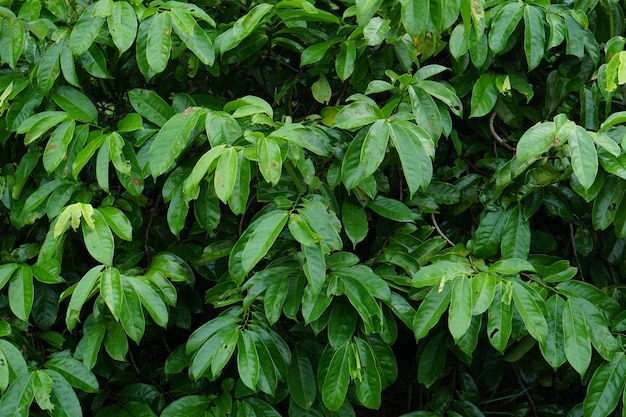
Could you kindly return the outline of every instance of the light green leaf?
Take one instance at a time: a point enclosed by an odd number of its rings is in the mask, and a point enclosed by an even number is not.
[[[428,133],[413,123],[398,121],[391,124],[391,141],[399,156],[411,197],[421,188],[426,188],[430,182],[433,172],[432,163],[430,156],[434,151],[434,145]]]
[[[350,363],[350,345],[347,343],[338,348],[333,354],[329,364],[328,370],[321,388],[322,398],[325,406],[331,411],[335,411],[339,409],[343,403],[346,396],[350,378],[349,361]]]
[[[482,272],[477,274],[471,278],[472,296],[472,315],[479,315],[485,312],[492,304],[495,294],[497,282],[496,276],[492,274]]]
[[[24,49],[26,37],[26,29],[23,20],[14,16],[10,18],[4,18],[2,21],[2,28],[0,32],[0,56],[2,57],[2,61],[8,63],[12,70],[16,70],[17,63]]]
[[[188,395],[177,399],[164,408],[159,417],[178,417],[182,416],[189,417],[201,417],[205,415],[205,412],[208,406],[211,401],[209,397],[196,395]]]
[[[232,147],[228,147],[222,152],[216,167],[214,179],[214,186],[217,197],[224,203],[226,203],[233,191],[237,177],[237,151]]]
[[[168,64],[171,50],[171,42],[172,20],[170,12],[162,12],[153,16],[150,20],[151,21],[146,44],[146,52],[147,62],[154,72],[159,73],[164,71]]]
[[[491,72],[487,72],[482,74],[476,82],[472,90],[471,108],[470,117],[480,117],[489,113],[495,105],[499,94],[495,81],[497,75]]]
[[[564,349],[563,315],[563,311],[565,303],[562,297],[558,295],[552,295],[546,302],[548,313],[547,319],[548,329],[547,337],[539,343],[539,345],[542,355],[555,371],[567,360]]]
[[[515,280],[513,283],[512,297],[516,307],[530,335],[537,341],[542,342],[547,338],[548,328],[546,317],[547,311],[545,301],[539,293],[532,287],[520,280]]]
[[[248,228],[251,232],[243,250],[241,257],[241,263],[243,268],[246,273],[250,272],[254,267],[267,253],[272,246],[288,220],[288,212],[281,210],[275,210],[262,218],[262,219],[251,224]]]
[[[100,278],[100,293],[111,313],[114,319],[119,321],[119,317],[121,312],[123,300],[123,296],[122,279],[117,268],[110,267],[105,269]]]
[[[110,206],[102,207],[95,210],[99,212],[113,232],[122,239],[128,241],[132,241],[132,225],[125,214],[118,208]]]
[[[452,286],[448,319],[448,325],[450,332],[457,344],[459,339],[466,333],[470,326],[472,318],[472,290],[470,280],[464,276],[459,276],[452,281]]]
[[[369,229],[367,215],[362,207],[346,199],[342,205],[342,223],[347,236],[351,241],[354,247],[366,237]]]
[[[85,221],[81,223],[84,241],[86,247],[91,256],[98,261],[106,265],[112,265],[114,253],[114,240],[112,232],[103,216],[98,212],[94,210],[93,217],[93,226],[88,225]]]
[[[66,159],[68,146],[73,138],[76,123],[72,118],[58,125],[54,132],[51,135],[44,150],[42,161],[46,172],[50,173],[56,169],[63,161],[65,157]]]
[[[385,157],[390,133],[389,124],[386,120],[380,119],[370,126],[367,134],[364,139],[360,154],[360,162],[363,166],[362,178],[367,177],[373,174],[378,168]]]
[[[109,31],[114,44],[118,48],[120,55],[131,47],[135,40],[138,26],[137,19],[135,11],[130,3],[126,1],[115,1],[113,4],[112,12],[107,18],[107,22]]]
[[[237,346],[238,353],[237,356],[237,365],[240,378],[244,385],[253,390],[257,390],[257,385],[260,369],[260,365],[259,358],[256,347],[248,331],[241,331]]]
[[[568,298],[563,309],[563,317],[564,349],[565,355],[568,361],[572,366],[582,377],[590,364],[592,351],[589,332],[584,313]]]
[[[156,177],[170,170],[175,164],[175,160],[183,151],[194,137],[197,131],[198,125],[203,122],[202,117],[206,114],[198,108],[191,108],[182,113],[174,115],[163,126],[156,136],[149,149],[148,158],[149,165],[152,176]]]
[[[257,152],[259,168],[265,180],[273,185],[277,185],[281,178],[282,166],[282,156],[280,148],[275,138],[271,137],[264,137],[259,139],[257,143]]]
[[[400,0],[401,10],[401,21],[407,33],[413,38],[414,38],[420,35],[426,30],[426,26],[428,22],[428,11],[430,7],[430,0]]]
[[[529,222],[525,217],[523,211],[519,206],[515,206],[512,211],[505,224],[502,234],[501,250],[503,258],[518,258],[523,260],[527,258],[530,250],[531,236],[531,232]]]
[[[443,313],[447,310],[451,297],[451,285],[448,284],[443,286],[441,290],[436,287],[433,287],[426,296],[420,305],[414,318],[412,327],[417,341],[425,337],[428,333],[439,321]]]
[[[16,317],[25,322],[27,322],[31,312],[34,300],[34,295],[33,274],[29,265],[23,265],[12,274],[9,284],[9,289],[8,293],[10,309],[14,313]]]
[[[524,13],[523,4],[518,2],[511,2],[498,9],[492,19],[489,35],[489,46],[494,54],[498,54],[504,50],[510,38],[520,21]]]
[[[546,46],[546,40],[544,24],[545,18],[545,13],[542,8],[529,4],[525,4],[523,13],[524,15],[524,46],[526,58],[528,66],[528,71],[531,71],[537,67],[543,58]],[[568,42],[572,41],[570,38]]]
[[[384,118],[384,116],[378,107],[369,102],[357,101],[343,107],[336,116],[334,120],[335,126],[342,129],[351,130],[356,130],[371,123]]]
[[[95,16],[92,14],[95,4],[92,4],[81,13],[73,28],[69,38],[69,45],[74,56],[79,56],[85,53],[93,43],[97,36],[104,22],[104,18],[100,16]]]
[[[79,361],[70,357],[57,357],[47,360],[45,366],[49,369],[57,372],[69,382],[73,386],[89,393],[95,393],[99,391],[99,384],[94,374],[89,370]]]
[[[583,404],[584,412],[585,416],[594,417],[608,417],[613,411],[617,405],[626,380],[626,360],[623,352],[618,352],[609,363],[604,363],[600,365],[591,378]]]
[[[190,51],[191,50],[201,62],[208,66],[212,66],[215,60],[215,51],[211,39],[205,31],[196,23],[191,14],[184,10],[179,8],[173,8],[171,12],[174,30]]]
[[[409,208],[403,203],[397,200],[378,195],[375,199],[368,202],[367,207],[369,208],[381,216],[399,222],[413,222],[413,214]]]
[[[598,161],[597,154],[594,142],[588,132],[580,126],[577,126],[573,134],[569,136],[568,142],[572,166],[577,179],[583,187],[587,190],[593,185],[598,171]]]

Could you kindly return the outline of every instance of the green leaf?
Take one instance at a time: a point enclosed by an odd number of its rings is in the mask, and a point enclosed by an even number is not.
[[[323,74],[318,80],[311,85],[311,90],[312,94],[316,101],[322,104],[328,105],[332,97],[332,90],[328,81],[326,77]]]
[[[288,227],[293,237],[300,243],[304,246],[310,246],[314,244],[323,240],[322,236],[314,232],[306,221],[297,213],[291,213],[289,217]],[[319,246],[320,250],[321,253],[321,246]]]
[[[565,356],[572,367],[583,377],[590,363],[592,350],[589,332],[584,313],[568,298],[563,309],[563,318],[564,348]]]
[[[191,50],[201,62],[208,66],[212,66],[215,60],[215,52],[211,39],[205,31],[196,23],[191,14],[184,10],[179,8],[173,8],[171,12],[174,30],[190,51]]]
[[[48,360],[45,364],[46,368],[57,372],[73,386],[89,393],[95,393],[99,391],[99,384],[94,374],[85,367],[82,363],[75,359],[68,357],[57,357]]]
[[[327,332],[330,345],[335,349],[349,341],[354,335],[358,321],[358,316],[351,305],[343,299],[337,299],[333,304],[328,321],[328,327]]]
[[[367,216],[364,209],[359,205],[355,204],[349,200],[344,200],[342,207],[342,223],[347,236],[351,241],[354,247],[367,236],[369,228]]]
[[[573,134],[569,136],[568,142],[572,166],[577,179],[583,187],[587,190],[593,185],[598,171],[598,162],[596,150],[594,142],[589,134],[584,128],[577,126]]]
[[[86,221],[81,223],[84,241],[86,248],[91,256],[98,261],[106,265],[113,265],[114,248],[115,250],[113,234],[105,219],[98,211],[94,211],[93,216],[93,225],[88,225]]]
[[[246,243],[241,256],[241,263],[243,268],[246,273],[250,272],[254,267],[267,253],[272,246],[287,222],[288,218],[288,212],[281,210],[276,210],[272,212],[251,224],[248,228],[250,235]]]
[[[377,169],[383,160],[385,156],[390,133],[389,124],[386,120],[380,119],[371,125],[363,142],[363,146],[360,153],[360,162],[363,166],[362,178],[367,177],[372,175]]]
[[[75,131],[75,121],[73,119],[60,123],[50,137],[44,150],[42,161],[46,172],[51,173],[62,163],[67,154],[67,150]]]
[[[321,60],[325,55],[329,48],[336,44],[341,42],[344,39],[341,37],[334,37],[330,39],[323,42],[313,44],[302,51],[300,59],[300,66],[312,64],[317,62]]]
[[[132,225],[125,214],[118,208],[110,206],[102,207],[95,210],[101,214],[107,224],[116,235],[122,239],[128,241],[132,241]]]
[[[433,172],[432,163],[430,157],[433,151],[433,144],[432,139],[423,129],[412,123],[398,121],[391,124],[391,141],[399,156],[411,197],[421,188],[426,188],[430,182]]]
[[[125,1],[114,1],[111,14],[107,18],[107,23],[110,34],[114,44],[118,48],[120,55],[129,49],[132,45],[134,43],[138,28],[137,17],[131,4]]]
[[[211,401],[209,397],[196,395],[188,395],[177,399],[164,408],[159,417],[177,417],[181,416],[192,417],[201,417],[205,415],[205,411]]]
[[[448,325],[450,332],[457,344],[459,339],[466,333],[470,326],[472,317],[472,292],[471,283],[469,279],[463,276],[459,276],[452,281],[452,286],[449,311],[448,316]]]
[[[591,378],[583,404],[584,412],[585,416],[596,417],[605,417],[610,415],[616,407],[622,392],[626,378],[626,362],[623,352],[618,352],[609,363],[604,363],[600,365]]]
[[[257,145],[257,150],[259,169],[265,181],[275,186],[277,185],[281,178],[282,164],[282,154],[277,141],[271,137],[263,137],[258,140]]]
[[[166,124],[175,114],[169,105],[155,92],[151,90],[137,88],[127,92],[132,106],[141,116],[160,127]]]
[[[479,273],[471,278],[472,298],[472,315],[479,315],[485,312],[491,305],[495,295],[497,280],[495,275],[487,273]]]
[[[69,45],[74,56],[79,56],[85,53],[91,47],[97,36],[104,22],[104,18],[100,16],[95,16],[92,14],[95,4],[92,4],[81,13],[73,28],[69,38]]]
[[[26,37],[26,30],[23,20],[14,17],[7,19],[3,19],[2,24],[2,28],[0,32],[0,56],[2,57],[2,61],[8,63],[12,70],[16,70],[17,63],[24,49]]]
[[[80,280],[72,293],[71,299],[66,312],[66,323],[69,330],[73,329],[78,321],[81,309],[84,304],[94,293],[94,289],[97,288],[101,274],[104,265],[99,265],[90,269]]]
[[[29,413],[28,411],[32,402],[34,399],[31,382],[31,374],[24,374],[15,379],[0,399],[0,413],[4,416],[26,417]]]
[[[237,346],[238,353],[237,356],[237,365],[241,381],[249,388],[253,390],[257,390],[257,382],[259,377],[260,367],[259,357],[253,340],[248,331],[241,331]]]
[[[27,322],[31,312],[34,300],[34,295],[33,274],[29,265],[23,265],[13,273],[10,281],[8,294],[10,307],[15,316],[21,320]]]
[[[523,260],[527,258],[530,250],[531,236],[531,232],[529,223],[519,205],[514,207],[505,224],[502,234],[501,250],[503,258],[518,258]]]
[[[425,337],[428,333],[439,321],[443,313],[447,310],[451,297],[451,285],[444,285],[441,289],[434,287],[430,290],[420,305],[414,318],[412,327],[417,341]]]
[[[228,147],[222,152],[216,167],[214,179],[214,186],[216,195],[222,202],[226,203],[233,191],[237,177],[237,153],[234,147]]]
[[[51,394],[52,390],[53,382],[50,376],[43,370],[38,370],[33,373],[31,380],[32,386],[35,399],[39,407],[43,410],[52,410],[54,407],[51,401]]]
[[[27,145],[37,140],[50,129],[68,118],[67,113],[58,111],[43,111],[45,112],[38,113],[23,121],[17,129],[18,134],[26,133],[24,141],[25,145]]]
[[[43,55],[37,67],[37,84],[42,91],[46,93],[52,88],[57,78],[61,71],[59,60],[60,55],[62,51],[62,45],[54,43],[50,46]]]
[[[490,343],[496,350],[503,354],[507,347],[512,331],[512,323],[513,309],[507,294],[512,287],[508,286],[505,288],[504,282],[502,281],[497,283],[494,299],[488,310],[488,317],[487,330]],[[508,297],[509,302],[506,301]]]
[[[52,380],[52,390],[51,401],[55,407],[53,411],[53,416],[64,417],[81,416],[82,410],[78,398],[73,388],[63,376],[57,372],[49,369],[44,369],[44,371]]]
[[[439,333],[427,342],[422,353],[419,358],[417,379],[419,383],[423,384],[429,389],[440,377],[446,363],[446,359],[448,350],[448,343],[444,333]]]
[[[59,86],[52,91],[51,96],[55,103],[71,117],[81,122],[96,124],[98,119],[98,112],[95,106],[89,98],[79,91],[71,87],[65,86]]]
[[[524,15],[524,48],[529,72],[537,67],[543,58],[546,46],[546,41],[544,24],[545,18],[545,13],[542,8],[529,4],[525,4],[523,13]]]
[[[441,135],[443,131],[443,127],[442,116],[439,107],[434,100],[431,95],[427,93],[424,89],[417,87],[409,86],[409,94],[413,113],[416,119],[417,125],[425,129],[433,139],[438,139]]]
[[[489,113],[495,105],[499,94],[496,84],[496,74],[489,72],[481,75],[478,80],[474,85],[472,91],[471,108],[470,117],[480,117]]]
[[[294,402],[304,409],[310,409],[316,399],[317,389],[315,379],[315,374],[309,358],[306,352],[302,349],[296,348],[292,353],[292,357],[287,376],[287,384],[290,395]]]
[[[145,319],[140,298],[131,285],[122,280],[124,294],[123,298],[122,307],[120,313],[120,322],[126,333],[136,344],[140,344],[140,342],[145,330]]]
[[[337,74],[342,81],[344,81],[350,77],[354,71],[355,67],[356,55],[356,44],[353,39],[349,39],[342,43],[339,54],[335,61],[335,67]]]
[[[88,73],[97,78],[111,79],[114,77],[107,71],[107,59],[102,49],[96,44],[92,44],[85,53],[79,56],[79,60],[81,65]]]
[[[513,275],[519,274],[521,272],[525,271],[536,272],[532,264],[525,260],[521,259],[512,258],[510,259],[506,259],[500,260],[492,264],[489,268],[489,272],[493,272],[502,274]]]
[[[156,74],[164,71],[169,61],[172,39],[171,41],[172,21],[170,12],[162,12],[153,16],[150,20],[150,28],[148,34],[146,46],[146,51],[147,63]]]
[[[383,217],[399,222],[413,222],[413,214],[409,208],[403,203],[397,200],[381,196],[377,196],[375,199],[368,202],[367,206],[375,212]]]
[[[346,396],[350,379],[349,360],[350,362],[350,345],[347,343],[338,348],[333,354],[329,364],[328,370],[321,388],[322,399],[325,405],[329,410],[334,411],[338,410],[343,403]]]
[[[428,22],[428,13],[425,11],[429,10],[430,2],[427,0],[400,0],[401,10],[401,21],[407,33],[413,38],[414,38],[420,35],[426,30],[426,26]]]
[[[548,313],[547,319],[548,329],[547,337],[539,343],[540,350],[543,356],[550,365],[556,371],[567,359],[565,355],[564,346],[563,317],[563,313],[565,302],[559,295],[552,295],[546,302]]]
[[[541,343],[547,338],[548,327],[546,317],[547,310],[545,301],[539,293],[534,288],[519,280],[513,281],[513,288],[512,295],[515,306],[521,317],[528,331],[533,338]]]
[[[319,294],[321,291],[326,281],[326,264],[323,250],[321,244],[319,243],[308,246],[301,247],[305,257],[305,263],[303,267],[303,271],[306,277],[310,287],[310,290],[315,294]]]
[[[543,122],[535,125],[526,131],[519,140],[516,149],[516,154],[515,158],[518,165],[521,167],[526,165],[537,159],[542,154],[548,151],[551,147],[558,146],[559,142],[555,136],[555,128],[553,123],[547,122]]]
[[[361,368],[361,378],[355,381],[357,398],[361,404],[370,409],[379,409],[381,405],[382,380],[376,360],[376,356],[371,346],[365,339],[355,338],[356,349],[355,356],[358,355]]]
[[[105,269],[100,278],[100,293],[113,317],[117,321],[119,321],[119,317],[121,312],[123,300],[123,296],[122,279],[117,268],[110,267]]]
[[[182,113],[174,115],[163,126],[156,136],[150,147],[148,155],[148,159],[150,171],[154,178],[170,170],[175,164],[176,158],[180,155],[197,133],[198,126],[203,120],[204,112],[196,108],[191,108]]]
[[[524,8],[522,3],[516,2],[511,2],[498,9],[492,19],[489,35],[489,46],[495,55],[502,52],[505,48],[509,39],[518,25],[524,13]]]

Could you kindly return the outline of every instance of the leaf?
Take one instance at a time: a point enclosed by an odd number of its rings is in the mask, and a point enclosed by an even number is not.
[[[326,264],[323,249],[320,243],[302,247],[302,251],[305,257],[305,263],[303,267],[303,271],[309,284],[311,292],[316,295],[320,293],[326,281]]]
[[[210,399],[206,396],[194,395],[187,395],[177,399],[171,403],[161,412],[160,417],[177,417],[181,416],[192,417],[201,417],[205,415],[205,411],[210,403]]]
[[[114,1],[113,4],[112,12],[107,18],[107,25],[113,42],[118,49],[120,55],[129,49],[135,41],[138,26],[136,14],[131,4],[125,1]]]
[[[355,356],[358,355],[361,368],[362,378],[355,381],[357,398],[361,404],[370,409],[379,409],[381,405],[382,380],[376,360],[375,354],[370,345],[365,339],[355,337],[356,347]]]
[[[344,81],[350,77],[354,71],[355,67],[356,55],[356,44],[353,39],[349,39],[342,43],[339,54],[335,61],[335,67],[337,74],[342,81]]]
[[[413,214],[409,208],[403,203],[397,200],[381,196],[377,196],[375,199],[368,202],[367,206],[375,212],[383,217],[399,222],[413,222]]]
[[[520,207],[516,206],[512,211],[504,226],[502,236],[501,249],[503,258],[518,258],[523,260],[527,258],[530,250],[531,234],[529,223]]]
[[[104,22],[104,18],[100,16],[95,16],[91,14],[96,4],[92,4],[81,13],[73,28],[69,38],[69,46],[75,56],[79,56],[85,53],[91,47],[97,36]]]
[[[249,388],[253,390],[257,390],[257,385],[260,369],[260,365],[259,358],[256,347],[253,340],[248,332],[244,331],[240,333],[237,348],[238,352],[237,357],[237,365],[241,381]]]
[[[443,125],[442,116],[439,107],[430,94],[427,93],[424,89],[417,87],[409,86],[409,94],[413,113],[416,119],[417,125],[425,129],[430,136],[434,139],[438,139],[441,135],[443,131]]]
[[[3,19],[2,29],[0,33],[0,56],[2,57],[2,61],[8,63],[12,70],[16,70],[17,63],[24,49],[26,37],[26,29],[23,21],[13,16],[11,18]]]
[[[497,284],[497,280],[495,275],[487,273],[479,273],[471,278],[472,300],[472,315],[479,315],[485,312],[492,304],[495,294]]]
[[[292,352],[292,357],[287,376],[287,385],[289,390],[290,396],[296,404],[305,409],[310,409],[316,399],[317,389],[315,379],[315,374],[309,358],[303,349],[296,348]]]
[[[214,179],[214,186],[216,195],[222,202],[226,203],[233,191],[237,177],[237,153],[234,147],[228,147],[222,152],[216,167]]]
[[[419,383],[423,384],[429,389],[440,377],[446,363],[447,351],[448,351],[447,340],[444,333],[439,333],[427,342],[422,353],[419,358],[417,379]]]
[[[516,149],[516,156],[515,156],[518,166],[524,166],[535,160],[539,156],[557,144],[555,140],[556,138],[554,123],[544,122],[533,126],[524,133],[518,142]]]
[[[489,272],[493,272],[502,274],[513,275],[518,274],[524,271],[536,272],[535,268],[527,260],[521,259],[512,258],[510,259],[503,259],[493,263],[489,268]]]
[[[524,9],[523,4],[516,2],[511,2],[498,9],[497,13],[493,17],[489,34],[489,46],[495,55],[502,52],[505,48],[509,39],[518,25],[524,13]]]
[[[196,134],[198,125],[202,122],[201,117],[205,114],[197,108],[191,108],[182,113],[175,115],[168,120],[157,134],[149,149],[148,156],[148,163],[152,177],[156,177],[170,170],[174,165],[176,159],[183,151]]]
[[[449,311],[448,316],[448,325],[450,332],[457,344],[459,339],[466,333],[470,326],[472,317],[472,292],[471,283],[469,279],[463,276],[459,276],[452,281],[452,286]]]
[[[311,85],[311,91],[313,96],[319,103],[328,105],[332,96],[332,91],[327,79],[323,74],[318,80]]]
[[[57,357],[48,360],[44,366],[49,369],[57,372],[73,386],[89,393],[95,393],[99,391],[99,385],[97,380],[93,373],[86,368],[82,363],[75,359],[68,357]]]
[[[19,417],[28,416],[28,411],[32,402],[34,399],[31,383],[31,374],[24,374],[15,379],[0,399],[0,412],[2,415]],[[26,414],[22,412],[26,410]]]
[[[127,217],[120,209],[110,206],[97,208],[97,210],[103,217],[107,224],[116,235],[122,239],[128,241],[132,241],[132,225]]]
[[[507,347],[512,331],[512,317],[513,313],[512,304],[507,301],[507,293],[511,287],[504,288],[504,281],[497,283],[494,299],[488,310],[488,317],[487,330],[490,343],[496,350],[503,354]]]
[[[252,223],[248,228],[250,231],[250,235],[243,249],[241,257],[241,263],[243,268],[246,273],[250,272],[254,267],[267,253],[272,246],[288,220],[288,212],[281,210],[277,210],[265,216],[259,221]]]
[[[29,265],[22,265],[12,274],[9,286],[8,297],[9,295],[9,303],[11,310],[15,315],[16,317],[25,322],[27,322],[31,312],[34,300],[33,274]]]
[[[564,305],[563,312],[564,353],[571,366],[583,377],[591,361],[591,341],[584,314],[569,298]]]
[[[413,38],[414,38],[420,35],[425,31],[428,20],[428,13],[424,12],[429,9],[429,0],[400,0],[401,10],[401,21],[407,33]]]
[[[60,123],[52,134],[44,150],[42,161],[46,172],[50,173],[56,169],[63,161],[67,154],[67,149],[73,137],[75,130],[75,121],[73,119]]]
[[[496,74],[489,72],[482,74],[474,85],[472,91],[471,108],[470,117],[480,117],[489,113],[495,105],[499,94],[496,84]]]
[[[369,228],[367,216],[364,209],[360,206],[348,200],[344,200],[342,207],[342,222],[346,234],[351,241],[354,247],[367,236]]]
[[[573,134],[569,136],[568,142],[573,170],[580,184],[587,190],[594,184],[598,170],[598,162],[596,150],[594,142],[589,134],[584,128],[577,126]]]
[[[443,313],[447,310],[451,297],[450,285],[444,285],[441,291],[436,287],[433,287],[428,293],[420,305],[414,318],[412,327],[417,341],[425,337],[428,333],[439,321]]]
[[[50,395],[51,395],[53,383],[51,378],[45,371],[41,370],[37,370],[32,374],[31,380],[34,396],[37,403],[39,407],[43,410],[52,410],[54,407],[51,401]]]
[[[327,328],[328,340],[331,346],[335,349],[351,340],[354,335],[358,321],[358,316],[351,305],[343,299],[335,300],[335,301],[330,312]]]
[[[39,62],[37,69],[37,84],[42,91],[46,93],[50,91],[61,71],[59,59],[62,49],[62,44],[52,44],[46,51]]]
[[[81,65],[88,73],[97,78],[112,79],[113,77],[108,71],[106,66],[107,62],[106,57],[102,49],[96,44],[92,44],[86,52],[78,57]]]
[[[421,188],[426,188],[430,182],[433,172],[432,163],[429,156],[433,148],[432,138],[422,129],[416,125],[408,122],[395,122],[391,124],[391,141],[399,156],[411,197]],[[423,144],[427,143],[429,147]]]
[[[172,21],[170,12],[162,12],[154,15],[150,20],[150,28],[148,34],[146,46],[146,51],[147,63],[155,73],[163,72],[167,66],[169,60],[171,49],[171,41]]]
[[[548,313],[547,319],[548,329],[547,337],[539,344],[540,349],[543,356],[550,365],[556,371],[567,359],[565,355],[564,346],[563,317],[564,299],[557,295],[552,295],[546,302]]]
[[[55,103],[71,117],[81,122],[96,124],[98,119],[98,112],[95,106],[89,98],[79,91],[71,87],[65,86],[59,86],[52,91],[51,96]]]
[[[179,8],[172,8],[171,14],[174,29],[189,50],[191,50],[201,62],[208,66],[212,66],[215,60],[215,52],[211,39],[205,31],[196,23],[191,14],[184,10]],[[185,29],[190,26],[191,30]]]
[[[93,216],[93,225],[89,225],[85,222],[81,223],[84,241],[86,248],[91,256],[98,261],[106,265],[113,265],[114,247],[114,240],[113,235],[103,216],[98,211],[94,211]]]
[[[73,292],[66,312],[66,324],[69,330],[72,330],[75,326],[79,319],[80,312],[84,304],[93,294],[93,290],[97,287],[104,265],[99,265],[92,268],[86,273],[83,276],[78,283]]]
[[[343,403],[346,396],[350,379],[349,363],[350,349],[350,345],[347,343],[338,348],[333,354],[329,364],[328,370],[321,389],[322,399],[325,405],[329,410],[334,411],[338,410]]]
[[[133,287],[124,281],[122,281],[124,294],[123,297],[122,307],[120,313],[120,322],[126,333],[136,344],[140,344],[140,342],[145,330],[145,319],[140,298],[134,290]]]
[[[600,365],[591,378],[583,404],[584,412],[586,416],[599,417],[605,417],[610,415],[616,407],[626,379],[626,361],[622,352],[618,352],[609,363],[604,363]]]
[[[545,17],[545,12],[539,7],[527,3],[524,7],[524,48],[529,71],[531,71],[537,67],[543,58],[546,45],[546,41],[544,25]]]
[[[113,317],[117,321],[119,321],[119,317],[122,309],[123,298],[122,279],[117,268],[110,267],[105,269],[100,278],[100,293]]]
[[[143,117],[156,125],[161,127],[167,123],[175,114],[169,105],[155,92],[151,90],[136,88],[128,92],[128,96],[131,104],[135,111]]]
[[[528,331],[533,338],[541,343],[547,338],[548,327],[546,317],[547,310],[544,299],[541,296],[534,288],[521,281],[515,280],[513,283],[513,289],[512,294],[515,305]]]
[[[375,172],[383,160],[386,154],[390,131],[389,128],[389,124],[386,120],[380,119],[371,125],[363,142],[360,154],[360,162],[363,166],[362,178],[370,176]]]
[[[282,154],[277,141],[271,137],[262,137],[257,143],[257,150],[259,170],[260,170],[266,182],[270,183],[275,186],[277,185],[281,178],[282,164]]]

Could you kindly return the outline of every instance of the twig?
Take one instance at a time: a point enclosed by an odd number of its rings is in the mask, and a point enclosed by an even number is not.
[[[507,142],[497,133],[495,129],[494,122],[496,114],[497,113],[493,112],[492,113],[489,120],[489,129],[494,139],[501,145],[506,149],[514,153],[516,149]]]
[[[151,258],[148,245],[150,232],[153,220],[159,207],[160,200],[162,195],[159,194],[151,211],[146,228],[144,246],[144,251],[146,255],[147,259],[147,265],[150,265],[151,261]]]
[[[533,399],[528,390],[524,385],[518,370],[517,369],[513,364],[512,367],[516,377],[516,379],[527,398],[531,407],[532,411],[534,417],[538,417],[536,406]]]
[[[435,217],[434,213],[431,213],[431,219],[434,226],[437,232],[450,246],[454,247],[455,243],[449,239],[441,229],[438,224]]]
[[[574,231],[573,224],[569,223],[570,233],[570,237],[573,251],[580,275],[582,281],[585,281],[585,279],[582,272],[582,267],[577,251],[577,249],[575,241],[575,236]]]

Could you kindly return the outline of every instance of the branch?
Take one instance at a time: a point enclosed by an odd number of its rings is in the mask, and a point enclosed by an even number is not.
[[[497,133],[495,129],[494,122],[496,114],[494,110],[491,115],[489,121],[489,129],[494,139],[501,145],[506,149],[512,152],[516,151],[515,147],[512,146],[507,142]]]
[[[454,247],[455,243],[448,238],[446,234],[442,231],[437,222],[434,213],[431,213],[431,219],[434,226],[436,230],[440,237],[442,237],[450,246]]]

